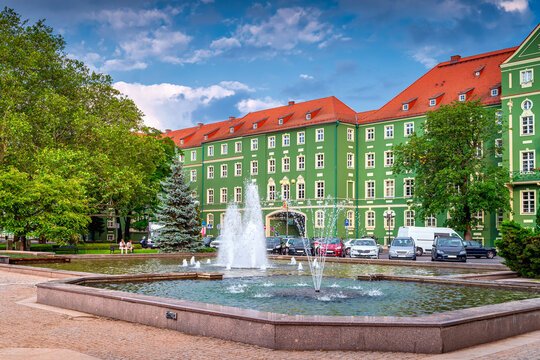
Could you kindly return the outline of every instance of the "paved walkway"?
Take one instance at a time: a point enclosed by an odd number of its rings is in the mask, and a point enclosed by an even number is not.
[[[36,290],[34,284],[48,280],[47,278],[0,271],[0,360],[55,359],[85,360],[98,359],[292,359],[489,359],[540,359],[540,331],[443,355],[432,356],[423,354],[368,352],[307,351],[303,352],[277,351],[244,344],[198,336],[189,335],[174,331],[99,317],[83,313],[56,308],[35,303]]]

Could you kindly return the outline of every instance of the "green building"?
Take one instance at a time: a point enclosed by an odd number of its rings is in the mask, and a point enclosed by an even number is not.
[[[394,158],[391,146],[408,140],[408,136],[419,129],[427,111],[436,110],[441,104],[477,99],[500,114],[501,138],[495,141],[504,149],[493,161],[507,168],[511,175],[512,213],[476,214],[482,224],[473,230],[473,237],[486,245],[492,245],[499,234],[498,225],[503,219],[512,218],[526,226],[533,226],[535,221],[540,174],[536,165],[536,154],[540,148],[540,139],[536,130],[535,113],[540,107],[540,82],[534,83],[534,71],[540,71],[540,27],[537,27],[520,46],[468,57],[453,56],[450,60],[439,64],[378,110],[357,113],[335,97],[313,100],[250,113],[241,118],[231,117],[226,121],[166,132],[184,152],[184,168],[198,198],[209,236],[217,236],[228,203],[233,202],[242,207],[245,202],[243,188],[246,181],[258,184],[267,236],[286,234],[314,236],[324,233],[345,238],[373,235],[382,243],[395,235],[399,226],[443,226],[446,214],[435,214],[425,219],[418,218],[408,204],[414,190],[414,176],[393,174],[392,169]]]

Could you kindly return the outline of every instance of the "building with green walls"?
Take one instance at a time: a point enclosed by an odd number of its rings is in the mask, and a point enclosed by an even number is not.
[[[419,130],[427,112],[454,101],[480,100],[482,104],[498,113],[501,138],[495,141],[504,150],[492,161],[507,168],[511,175],[512,213],[477,214],[482,224],[473,230],[473,237],[486,245],[492,245],[499,235],[498,225],[504,219],[513,219],[527,226],[533,226],[536,218],[540,172],[536,163],[536,155],[540,150],[540,139],[536,128],[535,113],[540,107],[540,82],[535,82],[533,73],[540,71],[540,27],[537,27],[520,46],[468,57],[453,56],[449,61],[440,63],[379,109],[358,113],[334,97],[313,100],[250,113],[241,118],[230,117],[228,120],[165,133],[183,150],[184,168],[199,202],[208,235],[217,236],[228,203],[236,203],[242,209],[244,202],[244,184],[249,181],[258,185],[267,236],[284,234],[313,236],[326,235],[348,238],[366,235],[376,236],[381,244],[396,234],[399,226],[443,226],[446,214],[435,214],[425,219],[418,218],[408,203],[414,190],[414,175],[394,175],[392,168],[394,157],[391,146],[405,141],[415,131]]]

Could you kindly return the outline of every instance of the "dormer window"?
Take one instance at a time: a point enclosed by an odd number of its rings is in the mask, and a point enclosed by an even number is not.
[[[402,110],[404,111],[408,111],[409,109],[409,104],[402,104]]]
[[[430,99],[429,104],[430,107],[432,107],[436,105],[436,99]]]
[[[443,93],[438,93],[433,96],[429,98],[429,106],[432,107],[436,106],[440,101],[441,100],[443,95],[444,95],[444,91]]]
[[[478,71],[475,72],[475,77],[479,77],[480,76],[480,72]]]
[[[182,138],[180,141],[181,146],[182,145],[184,144],[184,140]]]
[[[279,118],[278,123],[280,125],[284,124],[283,123],[283,118]]]
[[[232,126],[230,129],[230,133],[234,133],[234,129]]]
[[[458,93],[458,100],[462,102],[467,100],[468,97],[467,93],[468,94],[474,90],[474,88],[468,88]]]
[[[493,97],[498,96],[498,88],[494,88],[496,89],[491,89],[491,96]]]
[[[482,71],[485,67],[487,65],[483,64],[485,65],[482,65],[478,67],[474,70],[474,75],[475,77],[479,77],[480,76]]]
[[[307,113],[305,117],[306,117],[306,120],[311,120],[311,113]]]
[[[204,140],[207,140],[208,139],[208,135],[204,135]]]
[[[257,129],[257,123],[254,123],[253,125],[253,129]]]
[[[418,98],[412,98],[405,101],[402,104],[402,110],[404,111],[408,111],[413,106],[417,99]]]
[[[466,94],[460,94],[459,97],[459,101],[463,101],[462,102],[466,100]]]

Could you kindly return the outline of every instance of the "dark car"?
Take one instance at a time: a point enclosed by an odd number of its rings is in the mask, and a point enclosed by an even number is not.
[[[434,261],[438,260],[443,261],[456,261],[467,262],[467,253],[463,242],[460,238],[456,237],[450,237],[436,236],[432,245],[431,260]]]
[[[304,247],[304,242],[305,242],[309,252],[311,248],[310,240],[308,239],[296,238],[289,238],[283,247],[282,254],[289,255],[294,255],[301,256],[306,255],[306,251]]]
[[[281,254],[283,246],[286,240],[280,237],[267,237],[266,240],[266,248],[268,253],[277,254]]]
[[[325,255],[328,256],[345,257],[345,252],[344,245],[341,238],[335,237],[329,238],[314,238],[312,242],[312,253],[318,254],[322,251],[324,251]]]
[[[483,257],[484,256],[489,259],[491,259],[496,256],[497,252],[496,248],[486,247],[476,241],[464,241],[467,254],[468,257],[473,256],[477,258]]]

